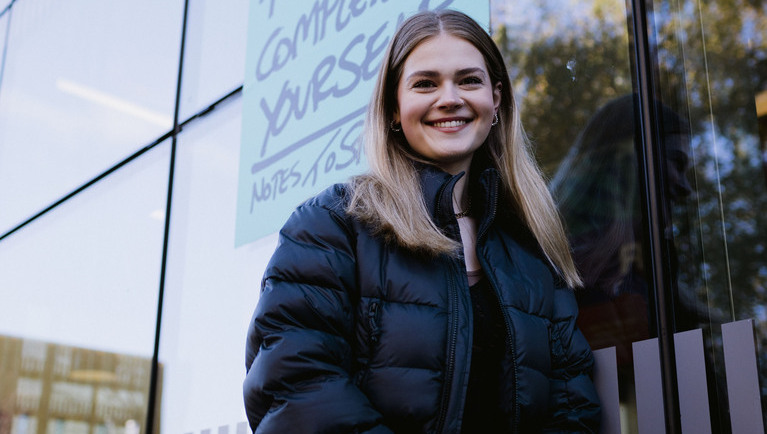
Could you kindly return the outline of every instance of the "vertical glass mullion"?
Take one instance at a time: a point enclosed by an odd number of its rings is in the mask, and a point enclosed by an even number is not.
[[[177,83],[174,108],[174,115],[168,179],[168,188],[165,215],[164,237],[163,241],[160,278],[158,292],[157,315],[150,381],[146,426],[145,430],[148,434],[152,434],[155,430],[159,431],[159,419],[155,420],[156,411],[160,402],[157,398],[159,375],[159,355],[164,294],[166,277],[171,215],[173,186],[178,134],[180,130],[179,124],[180,103],[182,84],[185,45],[187,30],[187,19],[189,7],[189,0],[184,0],[184,10],[183,14],[179,55]]]
[[[651,293],[654,297],[655,317],[659,346],[664,404],[666,420],[666,429],[669,434],[681,433],[681,426],[677,385],[674,343],[673,301],[672,288],[669,281],[670,271],[668,267],[669,249],[663,235],[665,220],[669,217],[664,214],[663,199],[663,175],[662,152],[660,145],[661,128],[653,101],[658,98],[657,81],[655,74],[658,57],[656,49],[652,44],[654,40],[654,28],[652,24],[652,1],[632,0],[628,8],[631,12],[634,42],[633,46],[634,66],[637,80],[635,84],[638,97],[637,106],[637,150],[640,162],[640,183],[643,196],[642,210],[645,218],[646,244],[645,260],[649,270]]]

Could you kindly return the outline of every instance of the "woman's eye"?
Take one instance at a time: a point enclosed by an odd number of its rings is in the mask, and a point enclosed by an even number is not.
[[[422,80],[415,82],[413,86],[415,88],[424,88],[433,87],[435,83],[429,80]]]
[[[474,76],[470,76],[463,79],[462,82],[463,84],[476,85],[481,85],[483,80],[479,77]]]

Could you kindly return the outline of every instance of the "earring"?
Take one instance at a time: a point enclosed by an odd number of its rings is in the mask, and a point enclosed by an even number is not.
[[[499,120],[499,118],[497,112],[494,115],[493,122],[492,120],[491,126],[494,126],[498,124]]]
[[[390,127],[391,131],[396,132],[400,132],[401,130],[401,124],[397,124],[394,119],[390,123]]]

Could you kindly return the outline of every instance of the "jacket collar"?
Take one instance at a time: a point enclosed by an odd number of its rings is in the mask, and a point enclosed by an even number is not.
[[[452,202],[453,190],[457,181],[466,175],[464,171],[455,175],[451,175],[432,165],[420,163],[415,163],[420,177],[421,186],[425,204],[430,216],[438,227],[443,228],[449,227],[456,223]],[[473,164],[469,181],[469,193],[472,199],[472,210],[480,225],[480,232],[482,227],[490,224],[494,218],[499,201],[499,195],[500,175],[496,169],[485,165]]]
[[[464,176],[464,172],[454,175],[449,174],[432,165],[416,163],[416,168],[420,177],[421,187],[426,207],[431,217],[436,221],[442,219],[452,208],[451,195],[456,182]]]

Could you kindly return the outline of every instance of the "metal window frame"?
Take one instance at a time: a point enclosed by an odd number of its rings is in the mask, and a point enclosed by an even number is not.
[[[663,133],[660,114],[655,103],[660,98],[658,70],[658,57],[654,43],[656,34],[652,18],[653,0],[627,0],[628,22],[632,39],[631,49],[636,99],[635,115],[636,119],[637,154],[640,165],[640,185],[642,200],[642,212],[645,219],[644,233],[644,259],[647,267],[650,293],[655,311],[654,323],[658,336],[666,430],[668,434],[681,434],[681,424],[674,340],[674,292],[673,273],[668,259],[672,253],[670,244],[664,235],[664,229],[670,218],[663,204],[668,198],[663,187],[666,183],[666,177],[661,137]]]

